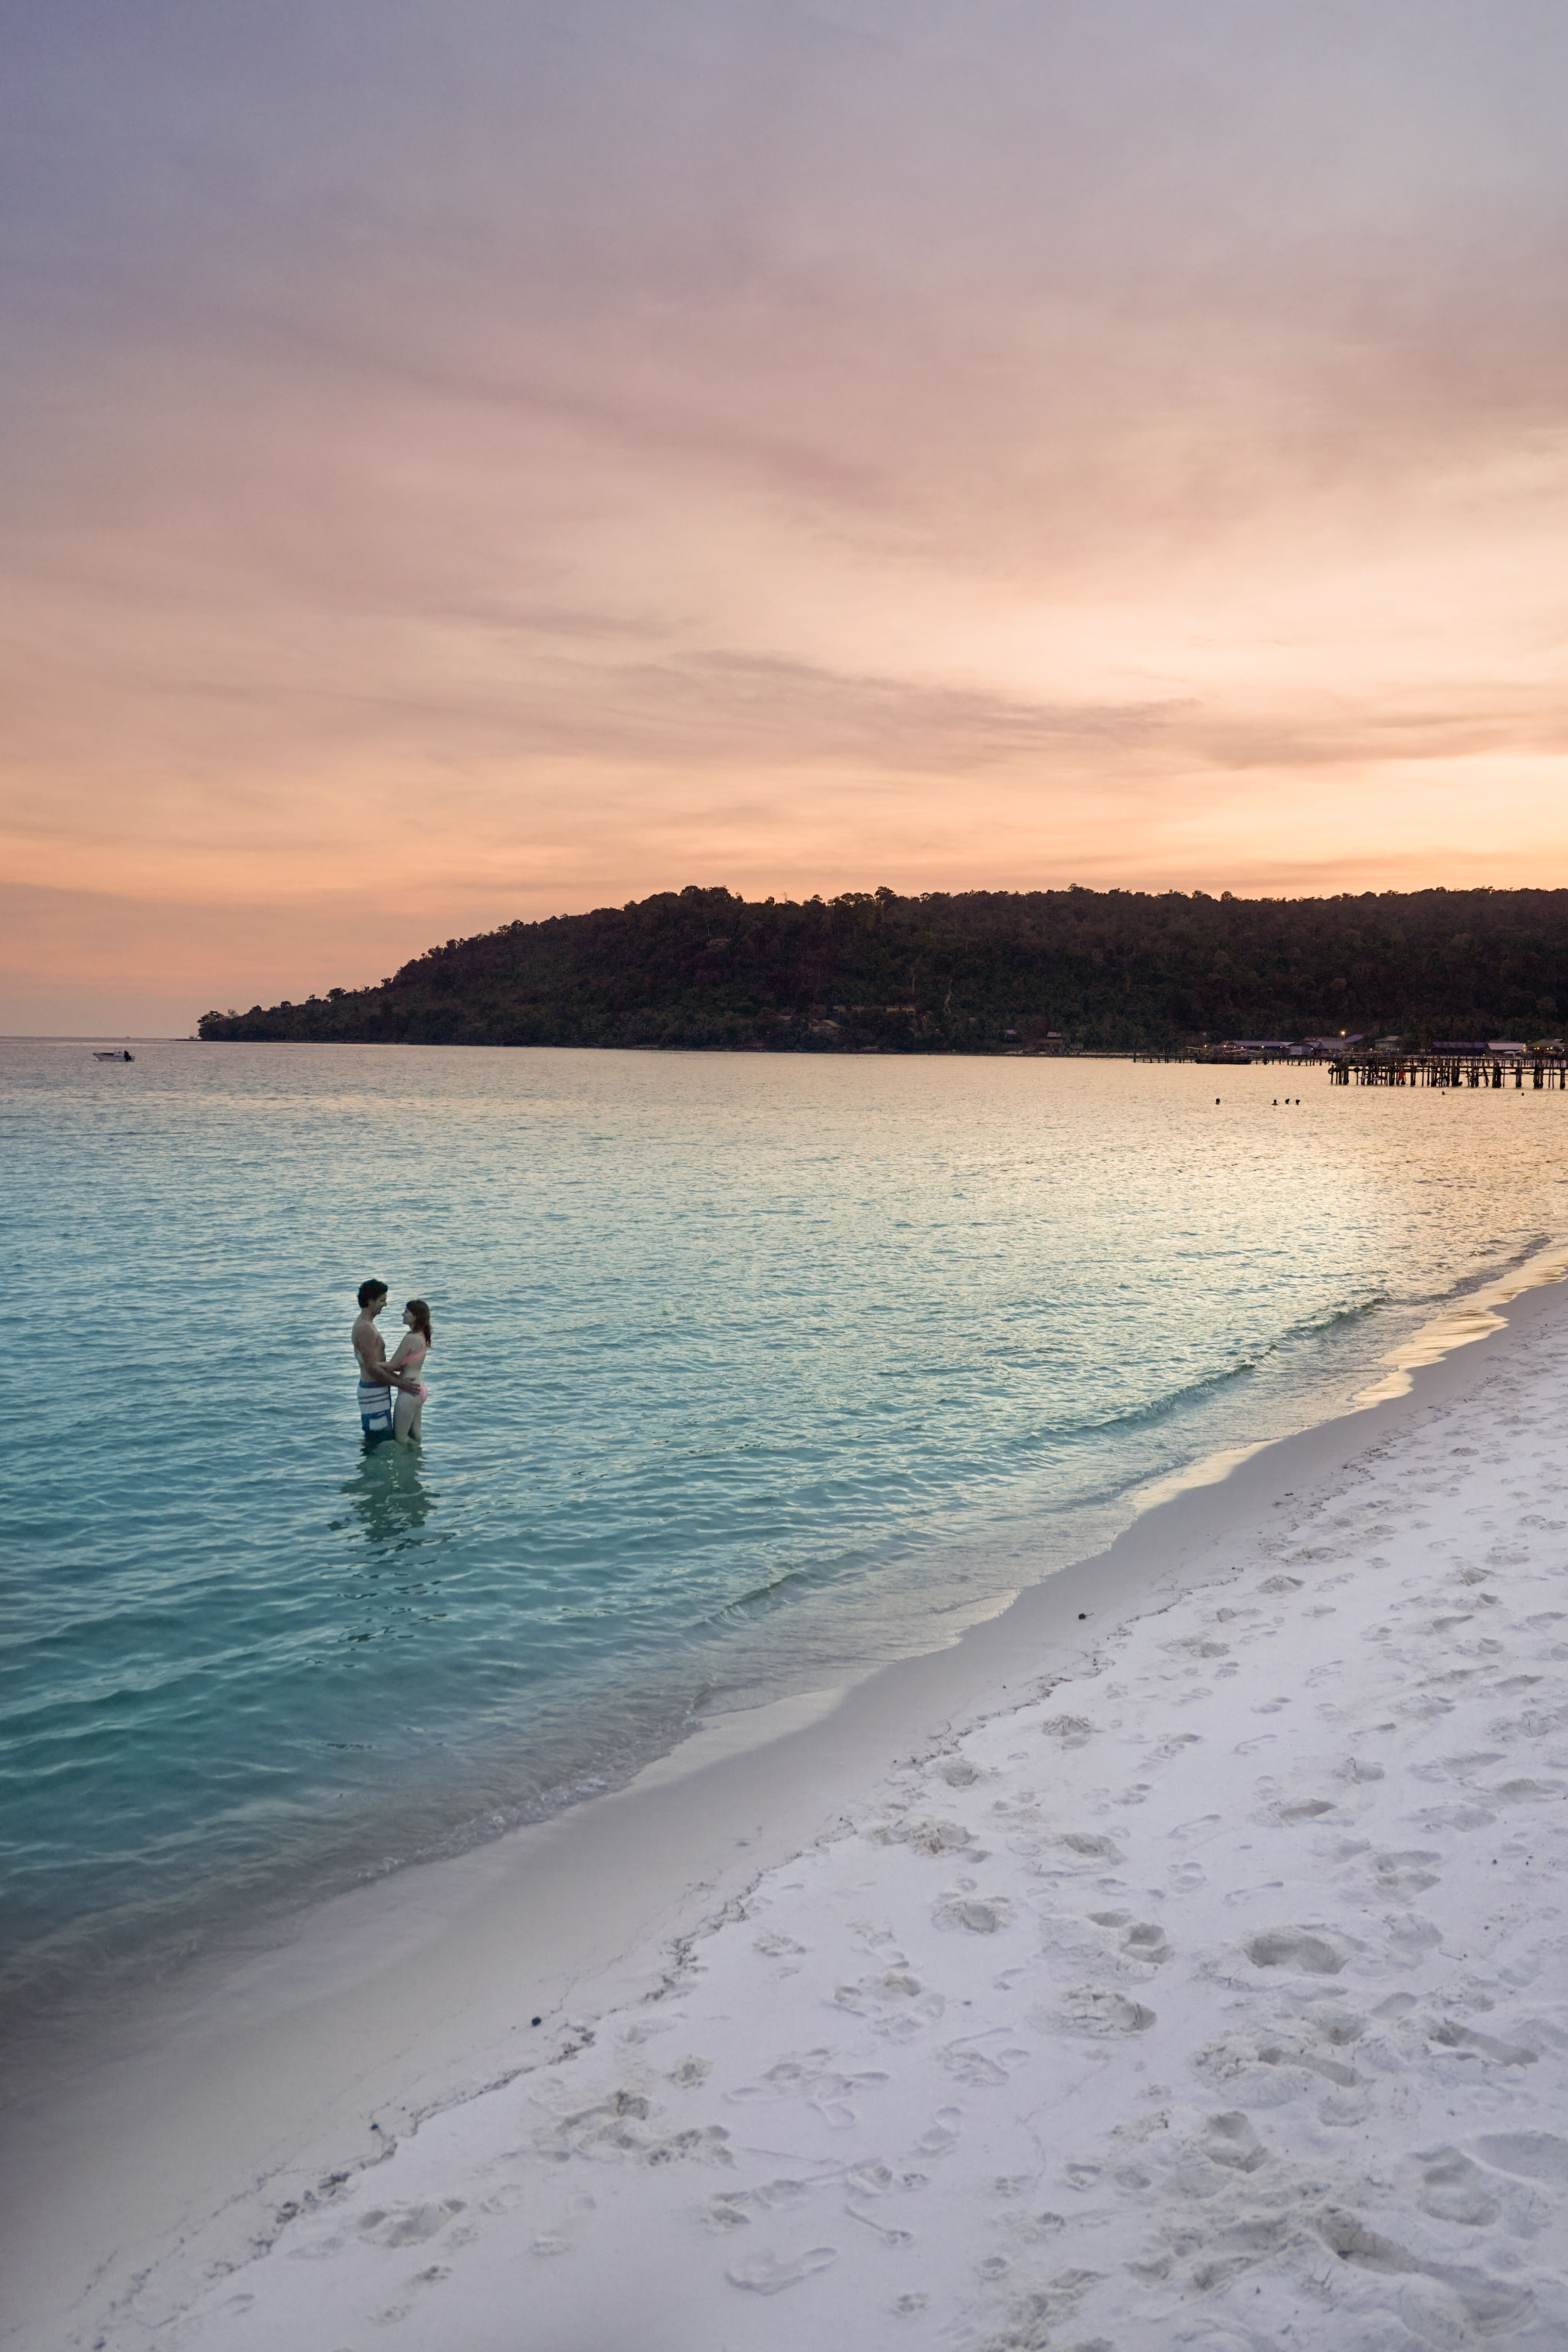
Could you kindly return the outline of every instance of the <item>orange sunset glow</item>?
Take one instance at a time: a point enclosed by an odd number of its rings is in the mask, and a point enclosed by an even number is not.
[[[62,0],[5,31],[5,277],[4,1027],[188,1031],[200,1009],[373,981],[437,939],[701,881],[750,894],[1082,884],[1266,893],[1568,882],[1568,306],[1561,104],[1568,21],[1548,6],[1140,0],[527,5],[105,5]]]

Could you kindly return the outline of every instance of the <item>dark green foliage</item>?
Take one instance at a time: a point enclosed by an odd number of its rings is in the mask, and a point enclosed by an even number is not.
[[[381,986],[248,1013],[204,1015],[200,1034],[207,1038],[797,1050],[1003,1051],[1008,1028],[1028,1044],[1057,1029],[1079,1048],[1178,1050],[1202,1037],[1397,1033],[1412,1040],[1556,1033],[1568,1001],[1568,891],[1443,890],[1282,901],[1072,889],[1028,893],[847,893],[831,901],[748,902],[721,888],[690,887],[615,908],[523,924],[429,950]]]

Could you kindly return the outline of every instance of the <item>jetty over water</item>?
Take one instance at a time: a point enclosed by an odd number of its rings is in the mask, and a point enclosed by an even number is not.
[[[1472,1053],[1458,1055],[1432,1052],[1339,1059],[1330,1065],[1331,1083],[1342,1086],[1420,1087],[1505,1089],[1510,1082],[1514,1090],[1568,1089],[1568,1055],[1550,1055]]]

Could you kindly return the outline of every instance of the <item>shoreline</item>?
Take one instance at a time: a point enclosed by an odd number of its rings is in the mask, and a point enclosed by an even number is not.
[[[879,1668],[847,1689],[781,1702],[766,1725],[721,1716],[626,1788],[447,1862],[428,1863],[331,1901],[301,1921],[292,1938],[153,2005],[139,2046],[87,2065],[68,2084],[22,2100],[8,2119],[9,2340],[19,2346],[142,2342],[279,2231],[279,2213],[312,2205],[330,2176],[341,2196],[364,2168],[416,2151],[437,2118],[460,2117],[489,2087],[574,2063],[602,2019],[666,1985],[671,1948],[700,1935],[764,1876],[837,1832],[900,1761],[1027,1703],[1042,1681],[1087,1674],[1100,1650],[1218,1574],[1221,1556],[1264,1528],[1281,1492],[1337,1479],[1425,1418],[1461,1402],[1509,1357],[1561,1321],[1568,1298],[1550,1287],[1517,1294],[1501,1328],[1415,1372],[1411,1390],[1265,1446],[1218,1484],[1193,1486],[1144,1511],[1108,1550],[1055,1573],[943,1649]],[[127,2150],[137,2140],[159,2149],[158,2164],[134,2169]]]

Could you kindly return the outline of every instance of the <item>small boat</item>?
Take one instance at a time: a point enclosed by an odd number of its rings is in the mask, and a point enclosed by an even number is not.
[[[102,1050],[93,1049],[93,1058],[99,1062],[132,1062],[135,1056],[126,1048]]]

